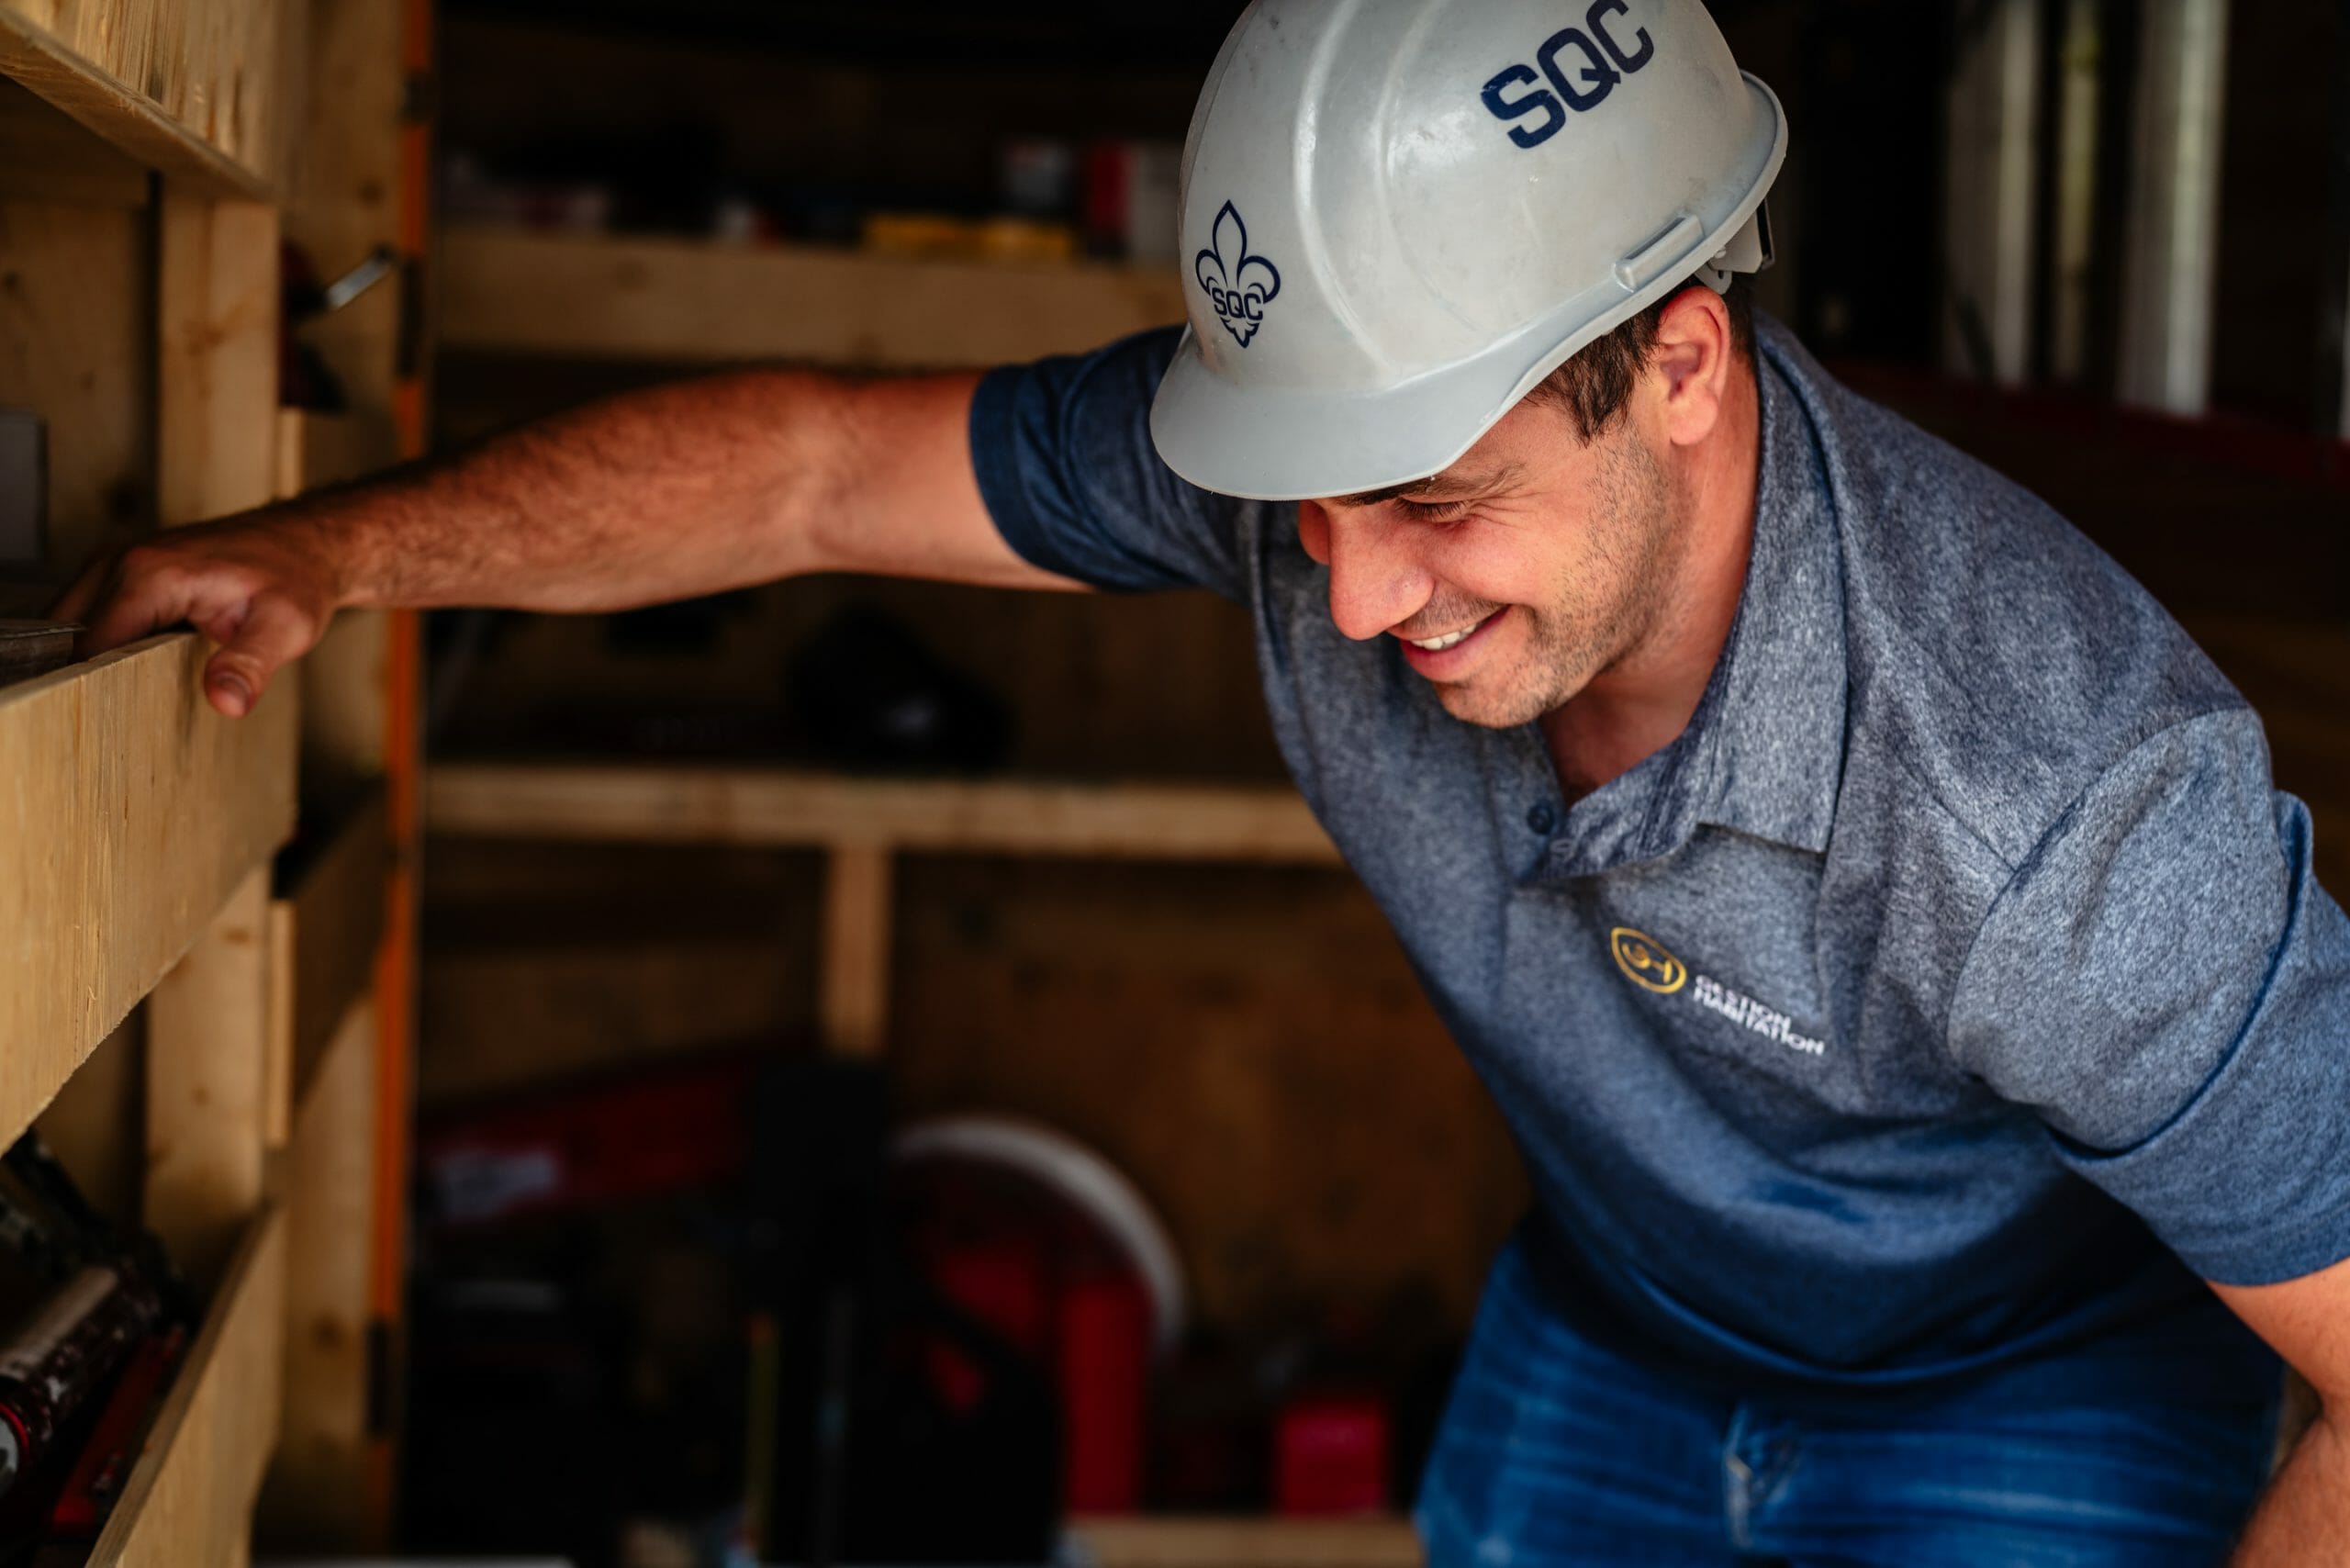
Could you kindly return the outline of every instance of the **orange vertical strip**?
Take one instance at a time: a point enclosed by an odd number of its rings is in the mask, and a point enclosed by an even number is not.
[[[420,616],[412,610],[390,614],[385,757],[395,861],[387,887],[386,939],[377,958],[376,991],[379,1032],[375,1189],[374,1193],[370,1313],[390,1336],[391,1373],[404,1365],[397,1327],[404,1317],[418,942],[420,780],[420,691],[422,676]],[[430,233],[432,143],[431,125],[412,116],[398,128],[397,247],[408,269],[425,264]],[[421,456],[430,442],[425,364],[418,362],[394,387],[394,413],[402,457]],[[433,0],[401,0],[401,67],[411,84],[428,80],[433,62]],[[380,1542],[391,1538],[397,1481],[397,1429],[369,1454],[367,1506]]]

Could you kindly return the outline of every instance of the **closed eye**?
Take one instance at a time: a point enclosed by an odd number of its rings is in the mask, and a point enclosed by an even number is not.
[[[1409,520],[1429,523],[1442,523],[1459,521],[1469,515],[1476,504],[1474,500],[1465,499],[1439,502],[1425,502],[1398,498],[1395,503]]]

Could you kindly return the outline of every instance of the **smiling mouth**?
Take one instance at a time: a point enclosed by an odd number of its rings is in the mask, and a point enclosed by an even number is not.
[[[1403,639],[1411,646],[1431,653],[1447,650],[1463,642],[1485,626],[1500,611],[1496,610],[1467,627],[1432,639]]]

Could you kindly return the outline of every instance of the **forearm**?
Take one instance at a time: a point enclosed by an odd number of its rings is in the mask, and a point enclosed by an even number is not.
[[[2350,1562],[2350,1438],[2339,1409],[2332,1409],[2309,1428],[2261,1503],[2232,1562],[2232,1568],[2333,1568]]]
[[[1002,538],[979,493],[968,432],[976,375],[933,375],[867,381],[763,369],[701,377],[605,400],[509,432],[460,456],[200,527],[174,530],[94,562],[53,606],[55,619],[83,622],[82,649],[93,655],[174,624],[189,623],[222,645],[207,666],[207,688],[216,707],[234,716],[249,711],[276,670],[313,647],[341,608],[477,606],[560,611],[628,609],[824,570],[882,573],[1030,588],[1074,586],[1022,560]]]
[[[546,610],[609,610],[713,592],[816,568],[815,520],[838,508],[851,454],[848,384],[827,376],[749,369],[624,394],[511,431],[454,458],[292,504],[269,520],[317,528],[339,569],[338,599],[354,607],[481,605]]]

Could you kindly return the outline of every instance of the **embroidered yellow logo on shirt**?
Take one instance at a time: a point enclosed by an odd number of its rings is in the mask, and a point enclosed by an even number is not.
[[[1797,1033],[1790,1014],[1772,1009],[1706,975],[1697,974],[1689,999],[1743,1027],[1806,1055],[1817,1057],[1826,1054],[1826,1041]],[[1610,931],[1610,949],[1622,972],[1635,983],[1655,993],[1669,995],[1683,991],[1694,978],[1684,965],[1651,937],[1634,928],[1618,926]]]
[[[1610,933],[1610,948],[1621,970],[1636,983],[1661,995],[1677,992],[1686,984],[1690,975],[1685,966],[1653,939],[1631,927],[1616,927]]]

